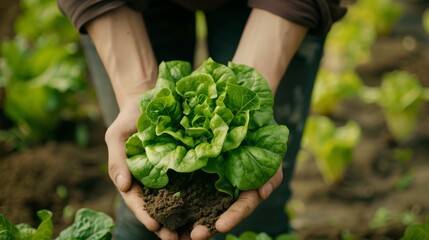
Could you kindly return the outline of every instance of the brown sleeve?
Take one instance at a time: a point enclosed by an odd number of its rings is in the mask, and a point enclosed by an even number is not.
[[[273,13],[288,20],[297,24],[305,26],[309,28],[309,33],[315,35],[326,35],[329,31],[333,23],[345,15],[346,9],[339,6],[339,0],[248,0],[249,7],[262,9]]]
[[[86,33],[85,24],[91,20],[107,12],[117,8],[125,4],[128,4],[132,7],[137,9],[144,8],[143,4],[135,4],[140,2],[135,0],[128,1],[130,0],[57,0],[58,5],[63,14],[67,16],[72,22],[75,27],[82,33]],[[139,1],[144,2],[146,1]]]

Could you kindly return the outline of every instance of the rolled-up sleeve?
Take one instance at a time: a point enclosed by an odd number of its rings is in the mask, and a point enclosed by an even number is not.
[[[91,20],[107,12],[117,8],[127,3],[127,1],[121,0],[57,0],[58,5],[63,14],[67,16],[71,21],[76,28],[82,33],[86,33],[85,24]]]
[[[324,35],[328,33],[333,23],[344,16],[347,10],[339,5],[339,0],[248,0],[249,7],[262,9],[273,13],[289,21],[309,28],[309,33],[315,35]]]

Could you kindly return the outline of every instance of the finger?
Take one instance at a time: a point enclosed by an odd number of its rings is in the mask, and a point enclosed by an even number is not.
[[[126,159],[125,150],[125,143],[127,136],[122,135],[119,131],[120,129],[120,123],[117,122],[118,118],[106,132],[105,136],[105,140],[108,148],[108,157],[109,175],[112,180],[118,189],[122,192],[127,191],[131,186],[132,182],[132,178],[125,160]]]
[[[128,207],[142,224],[144,224],[149,231],[158,231],[160,228],[160,224],[147,213],[144,208],[144,202],[142,197],[143,195],[141,187],[134,183],[129,191],[125,192],[120,192],[125,203]]]
[[[258,189],[259,194],[261,198],[261,199],[266,200],[271,194],[281,183],[283,179],[283,174],[282,167],[281,165],[276,173],[268,182]]]
[[[213,235],[206,226],[200,225],[196,225],[191,232],[190,236],[192,240],[202,240],[210,238]]]
[[[154,233],[161,239],[164,240],[178,240],[179,238],[179,237],[177,233],[178,232],[172,231],[164,227]]]
[[[220,232],[224,233],[230,230],[248,216],[253,212],[261,201],[259,194],[255,189],[251,191],[246,191],[241,193],[238,198],[230,207],[227,211],[222,214],[216,223],[216,229]]]

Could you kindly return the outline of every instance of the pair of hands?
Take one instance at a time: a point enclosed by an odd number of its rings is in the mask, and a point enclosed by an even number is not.
[[[129,171],[126,163],[125,146],[125,142],[129,136],[136,132],[136,124],[140,111],[137,103],[138,95],[132,95],[122,105],[120,112],[116,119],[108,129],[105,136],[105,140],[108,147],[108,157],[109,173],[110,177],[118,189],[126,204],[138,219],[147,229],[156,233],[162,240],[171,239],[191,239],[195,240],[204,239],[208,239],[212,235],[206,227],[201,225],[194,226],[193,231],[181,235],[162,226],[147,213],[143,207],[142,191],[139,185],[133,181],[132,175]],[[245,191],[240,194],[238,198],[225,213],[222,214],[216,223],[216,227],[217,231],[224,233],[230,230],[254,211],[261,201],[269,197],[273,190],[280,185],[283,178],[282,172],[280,167],[276,174],[267,183],[257,190]]]
[[[164,228],[143,209],[142,190],[133,180],[126,163],[125,142],[136,130],[135,126],[140,113],[137,103],[138,96],[144,89],[148,90],[156,77],[156,68],[157,64],[141,13],[133,10],[125,5],[99,16],[88,23],[86,27],[109,75],[120,109],[119,115],[106,132],[106,142],[108,147],[109,161],[109,175],[119,190],[125,202],[139,220],[150,230],[154,232],[162,239],[208,239],[211,235],[207,228],[200,226],[195,226],[191,232],[183,236],[178,236],[178,233]],[[265,10],[255,8],[250,15],[241,37],[239,45],[233,58],[233,62],[248,65],[258,70],[267,80],[271,89],[274,93],[290,61],[307,33],[307,28],[296,24]],[[237,200],[216,222],[216,229],[220,232],[227,232],[252,213],[261,201],[267,198],[283,179],[282,172],[280,168],[270,181],[257,190],[242,192]]]

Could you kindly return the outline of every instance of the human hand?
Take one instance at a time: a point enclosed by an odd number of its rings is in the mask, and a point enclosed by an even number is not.
[[[254,190],[244,191],[240,193],[237,199],[219,218],[216,223],[216,230],[221,233],[225,233],[229,231],[247,217],[254,211],[261,201],[266,200],[270,196],[274,189],[278,187],[282,183],[283,177],[282,166],[280,166],[278,170],[274,176],[265,184],[258,189]],[[200,225],[196,225],[190,234],[190,239],[195,240],[200,240],[207,239],[213,235],[210,232],[207,227]]]
[[[119,191],[124,201],[128,207],[142,224],[144,224],[147,229],[154,232],[162,239],[179,239],[178,234],[163,227],[144,210],[143,192],[140,186],[134,182],[131,174],[126,163],[125,143],[130,135],[136,132],[136,124],[137,120],[140,115],[140,111],[137,102],[138,96],[137,94],[133,96],[129,96],[122,102],[119,115],[107,130],[105,135],[105,139],[108,149],[108,163],[109,175],[112,180]]]

